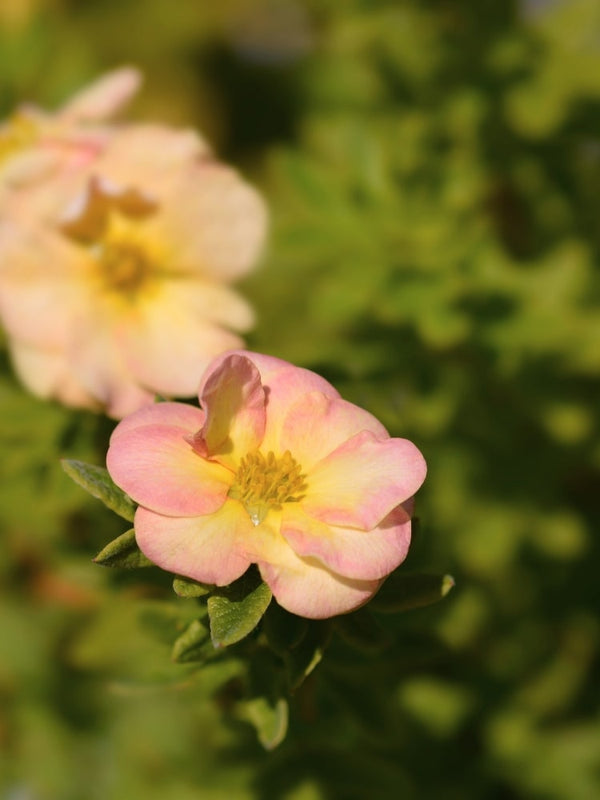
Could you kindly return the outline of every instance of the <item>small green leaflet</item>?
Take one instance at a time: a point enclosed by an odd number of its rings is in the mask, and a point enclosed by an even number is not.
[[[62,459],[61,464],[68,476],[93,496],[101,501],[110,509],[128,521],[133,522],[136,505],[112,480],[107,470],[102,467],[71,459]]]

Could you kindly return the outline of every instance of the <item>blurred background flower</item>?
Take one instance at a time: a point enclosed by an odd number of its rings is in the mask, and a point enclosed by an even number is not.
[[[259,196],[230,169],[216,162],[204,142],[191,131],[178,131],[156,124],[125,125],[94,133],[84,122],[115,108],[137,83],[136,72],[124,69],[105,78],[66,105],[53,119],[27,117],[33,127],[31,140],[4,156],[7,189],[0,206],[0,315],[9,337],[9,348],[17,373],[28,388],[40,397],[57,399],[69,405],[103,409],[117,419],[151,401],[156,393],[167,396],[192,396],[196,393],[198,378],[212,356],[243,343],[232,331],[246,331],[254,321],[251,308],[226,285],[253,267],[265,234],[266,214]],[[5,139],[10,140],[16,120],[6,126]]]
[[[52,465],[60,454],[101,463],[110,427],[91,414],[72,414],[23,394],[6,366],[0,386],[5,458],[0,486],[2,601],[0,605],[0,734],[6,790],[49,798],[262,798],[290,800],[415,797],[587,800],[600,792],[597,676],[600,639],[597,584],[600,445],[597,416],[599,388],[600,10],[596,0],[484,3],[477,0],[389,1],[236,0],[208,3],[141,0],[35,0],[1,5],[0,61],[2,117],[27,98],[52,109],[93,76],[122,63],[136,63],[146,74],[146,89],[133,104],[132,116],[200,129],[218,154],[263,190],[274,216],[266,265],[241,285],[258,312],[249,347],[316,369],[344,395],[378,416],[392,433],[415,441],[429,462],[429,477],[419,495],[420,528],[405,567],[451,571],[458,585],[444,604],[385,621],[394,644],[374,658],[338,643],[295,699],[290,734],[277,751],[266,756],[247,729],[228,716],[230,694],[219,691],[220,712],[208,698],[224,680],[212,667],[188,686],[175,686],[182,671],[155,673],[168,651],[152,603],[171,592],[158,578],[115,574],[87,564],[89,556],[120,531]],[[146,635],[137,621],[154,620]]]

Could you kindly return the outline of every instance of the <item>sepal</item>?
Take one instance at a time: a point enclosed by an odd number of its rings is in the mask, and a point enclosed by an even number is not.
[[[308,624],[308,629],[305,635],[297,646],[291,649],[285,654],[284,659],[286,664],[290,691],[295,691],[304,681],[321,661],[331,637],[332,625],[330,620],[311,620]]]
[[[381,613],[394,613],[431,605],[443,599],[455,585],[455,581],[451,575],[414,574],[405,574],[398,572],[392,574],[385,582],[377,594],[369,603],[369,609]]]
[[[134,529],[130,529],[106,545],[97,555],[93,560],[97,564],[107,567],[134,568],[149,567],[154,565],[141,551],[136,542]]]
[[[206,661],[215,655],[215,649],[212,644],[210,638],[209,630],[205,620],[199,619],[195,619],[189,624],[185,630],[176,640],[173,646],[171,657],[173,661],[180,663],[198,662],[202,662]]]
[[[210,632],[213,644],[215,648],[225,647],[236,643],[247,636],[259,623],[272,599],[272,595],[269,588],[263,581],[255,567],[250,567],[248,571],[240,578],[228,586],[224,587],[217,587],[208,599],[208,611],[210,622]]]
[[[191,579],[178,576],[173,580],[173,590],[179,597],[188,598],[202,597],[210,593],[215,587],[211,585],[198,582]]]
[[[237,705],[236,714],[238,718],[251,724],[255,729],[261,745],[268,751],[272,750],[282,742],[286,735],[288,729],[289,711],[288,703],[282,696],[273,701],[264,696],[259,696],[246,700],[241,700]]]
[[[310,622],[306,619],[292,614],[281,607],[275,600],[269,606],[263,618],[263,628],[270,648],[280,656],[284,656],[293,648],[297,647],[307,632]]]
[[[367,608],[362,608],[352,613],[335,618],[335,630],[345,642],[355,648],[367,653],[377,653],[386,648],[391,642],[391,637],[374,617]]]

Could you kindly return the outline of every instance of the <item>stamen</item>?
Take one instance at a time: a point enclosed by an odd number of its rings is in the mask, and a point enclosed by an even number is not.
[[[119,293],[132,294],[139,290],[148,278],[152,270],[151,265],[144,250],[136,244],[125,242],[105,242],[98,247],[98,256],[101,266],[103,279],[107,287]]]
[[[270,450],[266,456],[259,452],[250,453],[242,458],[233,484],[229,492],[229,496],[243,503],[254,525],[261,524],[270,509],[280,510],[283,503],[300,501],[306,489],[305,476],[301,472],[301,468],[288,450],[279,458]]]

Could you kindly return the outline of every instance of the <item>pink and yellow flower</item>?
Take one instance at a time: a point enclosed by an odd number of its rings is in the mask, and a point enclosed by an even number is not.
[[[139,504],[134,521],[137,544],[145,555],[163,569],[207,584],[226,585],[239,578],[254,562],[279,604],[291,612],[309,618],[325,618],[351,611],[366,602],[378,589],[384,578],[405,559],[410,543],[412,497],[424,480],[427,465],[417,447],[406,439],[392,438],[372,414],[342,399],[336,390],[319,375],[270,356],[238,351],[218,356],[206,370],[199,389],[200,408],[171,402],[150,405],[125,418],[114,430],[106,460],[113,480]]]
[[[244,344],[237,334],[248,330],[254,320],[251,308],[228,284],[248,272],[255,262],[266,232],[266,213],[259,195],[231,169],[213,159],[206,144],[194,132],[173,130],[159,125],[138,124],[115,127],[96,150],[62,164],[46,180],[37,179],[13,191],[9,202],[0,203],[0,318],[7,332],[12,360],[22,381],[34,394],[70,405],[104,410],[117,419],[151,401],[155,394],[183,397],[195,394],[198,376],[216,354]],[[81,120],[91,108],[105,111],[126,94],[124,85],[109,92],[96,91],[65,106],[60,119]]]
[[[4,122],[0,124],[0,200],[7,191],[47,178],[57,171],[81,168],[102,150],[113,134],[113,129],[103,123],[122,109],[140,87],[141,75],[134,67],[124,67],[108,73],[78,93],[54,113],[47,112],[31,104],[21,106]]]

